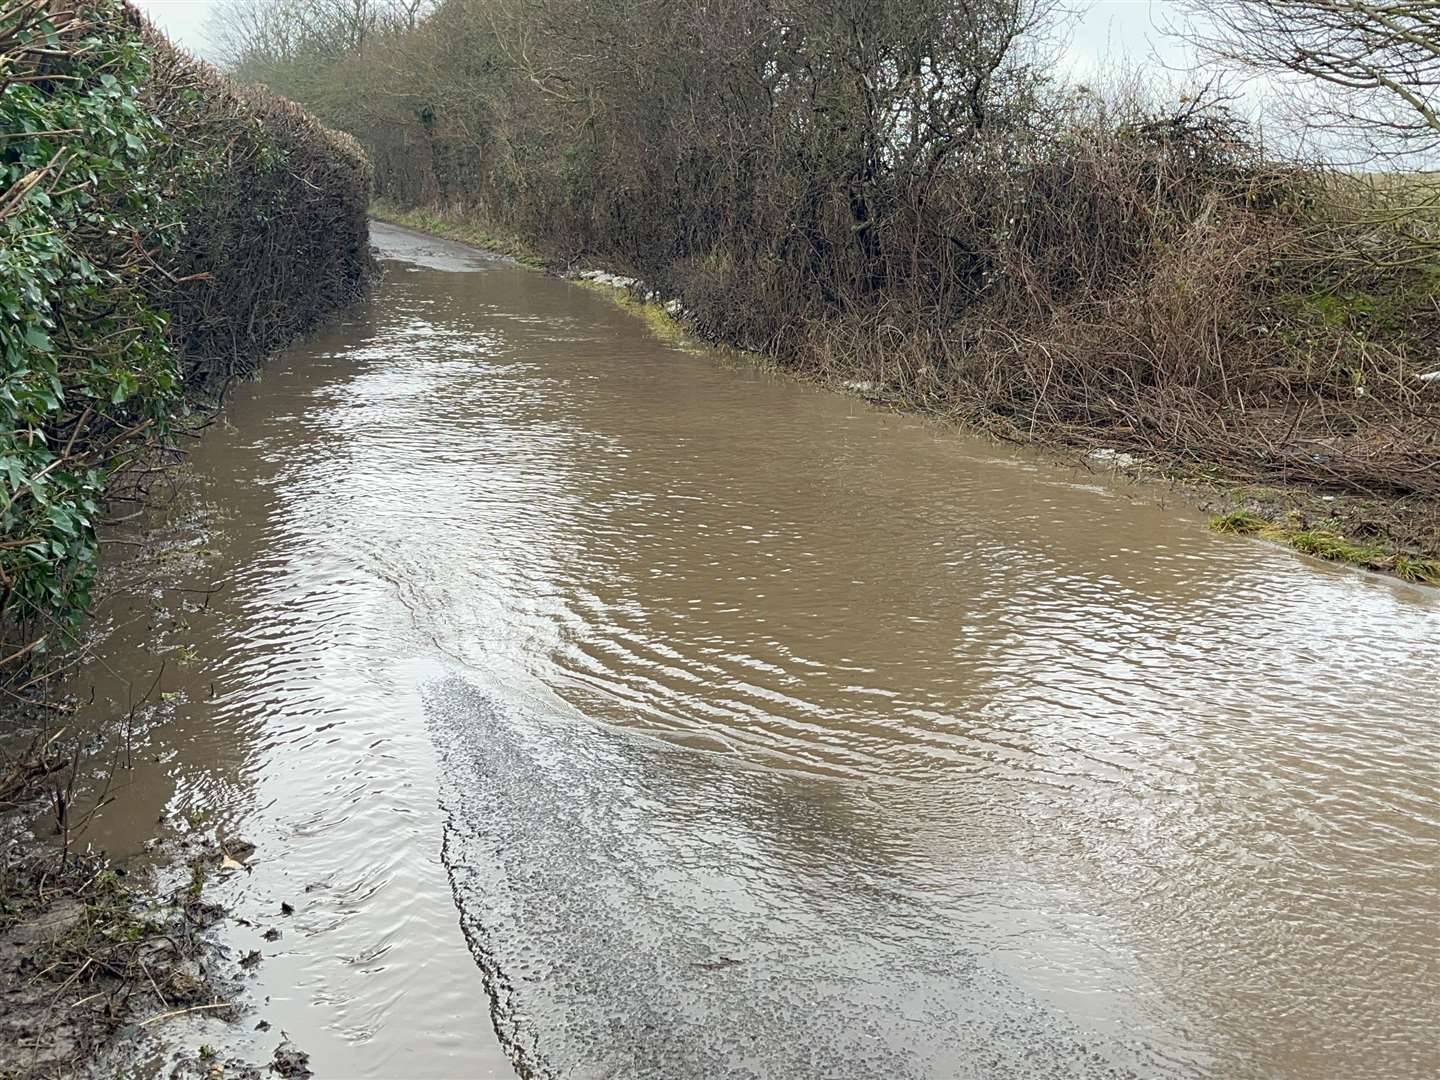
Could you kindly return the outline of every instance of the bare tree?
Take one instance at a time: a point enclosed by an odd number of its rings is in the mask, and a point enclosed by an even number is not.
[[[1305,132],[1322,132],[1331,148],[1343,141],[1369,161],[1438,166],[1440,153],[1440,0],[1184,0],[1191,21],[1180,32],[1206,59],[1266,77],[1295,92],[1287,101]]]
[[[276,66],[333,62],[362,48],[373,34],[386,30],[411,30],[433,6],[433,0],[225,0],[216,9],[210,31],[223,66],[254,81],[268,81]]]

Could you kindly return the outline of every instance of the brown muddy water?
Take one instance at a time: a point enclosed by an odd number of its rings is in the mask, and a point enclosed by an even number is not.
[[[192,451],[193,485],[159,525],[173,536],[156,580],[199,592],[154,591],[112,606],[113,635],[81,682],[96,689],[95,716],[112,715],[157,678],[161,700],[135,739],[135,765],[89,838],[122,855],[141,849],[161,815],[257,843],[251,869],[220,886],[236,917],[225,933],[235,950],[262,949],[243,1031],[188,1017],[172,1036],[266,1059],[285,1028],[324,1077],[549,1076],[707,1080],[723,1077],[1433,1077],[1439,1068],[1440,604],[1434,593],[1207,532],[1199,519],[1120,488],[771,375],[745,361],[675,346],[595,292],[378,225],[388,277],[365,310],[273,363]]]

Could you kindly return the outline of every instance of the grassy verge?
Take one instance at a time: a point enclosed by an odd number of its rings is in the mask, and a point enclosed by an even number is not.
[[[1365,542],[1346,537],[1335,518],[1307,521],[1297,513],[1280,520],[1272,520],[1248,509],[1237,509],[1211,517],[1209,525],[1217,533],[1254,537],[1283,544],[1306,555],[1392,574],[1409,582],[1440,586],[1440,559],[1423,557],[1381,542]]]

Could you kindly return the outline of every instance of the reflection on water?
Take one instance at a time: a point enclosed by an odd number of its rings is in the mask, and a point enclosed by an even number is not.
[[[487,984],[504,1049],[530,1068],[572,1077],[1091,1075],[1424,1077],[1436,1072],[1440,700],[1440,603],[1430,593],[1206,533],[1200,523],[1052,468],[716,357],[677,352],[591,292],[386,228],[389,277],[366,312],[278,361],[193,454],[204,511],[183,521],[185,576],[223,589],[124,604],[97,683],[110,698],[154,676],[173,697],[131,785],[101,823],[104,841],[121,850],[143,838],[161,808],[219,807],[220,825],[261,845],[236,909],[261,931],[284,899],[298,906],[257,977],[275,1015],[331,1075],[500,1075]]]

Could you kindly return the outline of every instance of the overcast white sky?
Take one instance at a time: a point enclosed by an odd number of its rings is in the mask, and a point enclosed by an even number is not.
[[[1164,14],[1164,0],[1094,0],[1077,27],[1066,57],[1066,66],[1079,77],[1091,77],[1119,58],[1144,60],[1156,45],[1163,50],[1166,46],[1156,25]],[[218,0],[137,0],[138,6],[149,14],[153,21],[193,52],[204,54],[207,48],[206,29],[211,11]]]
[[[135,0],[137,6],[148,15],[154,23],[164,30],[173,38],[194,52],[203,52],[206,44],[205,29],[211,9],[215,6],[215,0]]]

